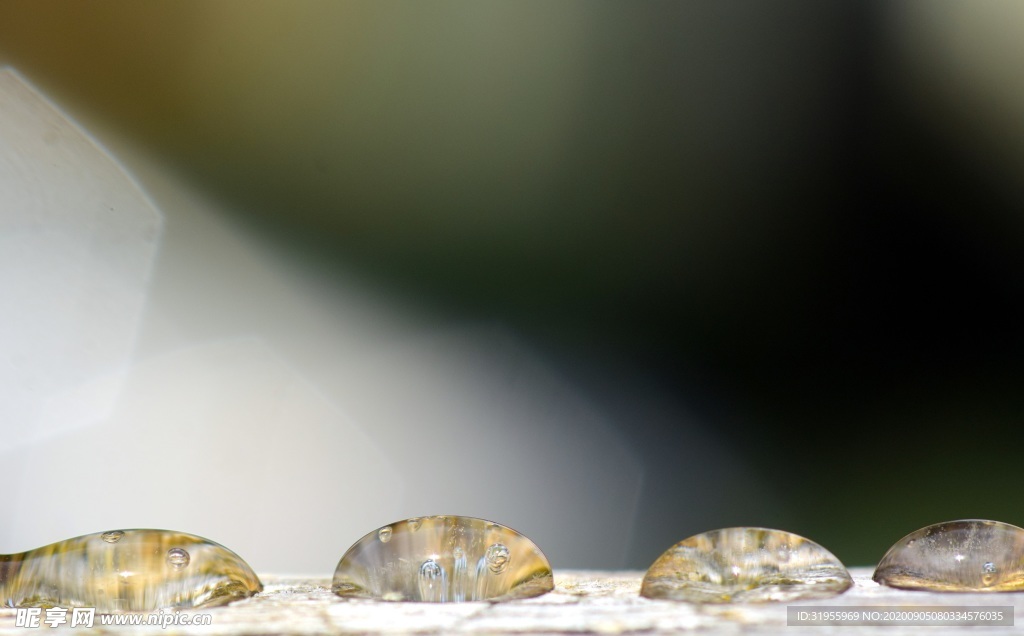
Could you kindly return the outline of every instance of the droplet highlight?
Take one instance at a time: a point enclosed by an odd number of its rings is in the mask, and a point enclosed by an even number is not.
[[[935,524],[915,531],[895,544],[882,559],[876,568],[873,579],[880,584],[903,589],[954,592],[1009,592],[1024,591],[1024,529],[1001,522],[989,520],[960,520]]]
[[[549,562],[536,545],[525,536],[505,526],[473,517],[437,516],[411,519],[390,524],[391,534],[389,541],[380,541],[380,530],[369,533],[348,549],[336,568],[332,588],[340,596],[405,601],[452,602],[517,599],[537,596],[553,589],[553,578]]]
[[[825,548],[801,536],[784,531],[761,528],[739,527],[706,532],[686,539],[671,547],[654,562],[646,573],[641,586],[641,595],[648,598],[676,600],[697,603],[744,603],[785,602],[804,599],[827,598],[840,594],[852,586],[853,581],[843,564]]]
[[[0,555],[0,603],[8,607],[95,607],[98,613],[137,612],[215,606],[251,596],[262,590],[262,585],[255,573],[237,554],[218,544],[198,536],[171,531],[140,529],[89,534],[18,554]]]
[[[383,543],[387,543],[391,538],[392,534],[392,530],[390,526],[386,526],[381,528],[378,532],[378,536],[379,540]]]

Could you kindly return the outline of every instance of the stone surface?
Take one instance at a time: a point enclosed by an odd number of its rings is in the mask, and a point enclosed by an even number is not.
[[[457,602],[524,598],[544,594],[553,588],[551,567],[546,557],[530,539],[508,527],[478,518],[455,516],[433,516],[396,522],[367,534],[349,549],[337,565],[332,588],[338,595],[393,601]]]
[[[98,616],[93,629],[77,633],[163,635],[176,634],[280,634],[289,635],[324,634],[672,634],[694,631],[703,634],[776,634],[782,632],[851,636],[903,633],[907,631],[869,626],[820,627],[801,629],[787,627],[787,604],[754,604],[704,605],[643,598],[639,594],[642,572],[555,571],[555,590],[539,597],[503,603],[397,603],[341,598],[330,591],[330,578],[260,575],[266,586],[262,593],[226,606],[181,612],[188,616],[210,615],[211,625],[202,627],[173,626],[164,630],[158,625],[127,628],[100,625]],[[1013,605],[1018,616],[1024,615],[1024,594],[950,594],[908,591],[880,586],[871,580],[871,568],[852,568],[854,586],[842,595],[831,599],[798,602],[801,606],[903,608],[916,606]],[[27,629],[15,626],[15,610],[0,608],[0,635],[25,636]],[[934,636],[963,634],[963,627],[932,627],[915,631]],[[1019,634],[1019,627],[984,628],[984,634]]]
[[[18,554],[0,556],[0,600],[5,606],[28,607],[93,607],[99,612],[152,611],[168,608],[186,608],[212,606],[251,596],[263,589],[260,581],[248,565],[237,555],[221,545],[194,535],[162,530],[118,530],[82,536]]]
[[[645,597],[702,603],[772,602],[831,597],[841,593],[853,584],[846,569],[835,556],[816,543],[792,533],[761,528],[740,527],[710,531],[688,538],[673,546],[658,558],[647,572],[643,582],[642,593]]]
[[[881,584],[899,588],[959,592],[991,592],[1024,591],[1024,529],[1002,522],[983,520],[961,520],[931,525],[909,534],[894,545],[879,563],[874,574],[874,580]]]

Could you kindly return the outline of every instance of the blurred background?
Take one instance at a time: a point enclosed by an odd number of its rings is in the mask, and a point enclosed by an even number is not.
[[[116,208],[82,183],[103,161],[29,161],[53,120],[41,105],[20,113],[44,133],[0,140],[10,193],[0,192],[1,289],[0,470],[8,495],[0,552],[21,551],[75,535],[118,527],[168,527],[208,536],[239,552],[259,571],[329,574],[345,549],[367,531],[403,517],[445,513],[489,517],[533,537],[557,567],[645,568],[669,545],[698,532],[731,525],[775,526],[813,538],[849,565],[872,565],[900,537],[931,522],[981,516],[1024,526],[1024,505],[1016,496],[1022,424],[1024,243],[1024,5],[1014,2],[435,2],[0,2],[0,59],[108,149],[147,195]],[[59,202],[60,212],[25,212],[30,199]],[[119,290],[96,301],[97,287]]]

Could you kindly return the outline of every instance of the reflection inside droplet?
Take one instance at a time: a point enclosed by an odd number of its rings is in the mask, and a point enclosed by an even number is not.
[[[250,567],[234,553],[218,544],[194,535],[160,530],[126,530],[86,535],[19,554],[0,555],[0,596],[8,607],[95,607],[98,613],[212,606],[251,596],[262,589],[262,585]]]

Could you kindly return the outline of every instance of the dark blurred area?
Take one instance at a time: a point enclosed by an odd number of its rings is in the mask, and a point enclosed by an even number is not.
[[[989,22],[960,23],[958,52],[943,52],[943,27],[960,19],[938,4],[873,2],[417,3],[410,2],[34,3],[0,1],[0,60],[160,156],[235,210],[235,220],[273,243],[315,279],[345,270],[427,309],[439,321],[455,318],[504,323],[528,338],[605,410],[633,413],[666,400],[678,404],[757,475],[723,486],[736,497],[684,508],[678,493],[708,489],[686,449],[692,430],[657,409],[623,427],[645,463],[644,484],[629,566],[644,568],[666,547],[694,533],[725,525],[779,526],[811,537],[850,565],[873,564],[899,537],[929,523],[976,516],[1024,525],[1024,509],[1011,493],[1022,436],[1024,212],[1021,185],[1023,79],[997,89],[999,74],[984,74],[1003,58],[987,25],[1021,23],[1017,4],[988,5]],[[770,491],[780,509],[758,503]],[[928,41],[940,52],[930,67]]]

